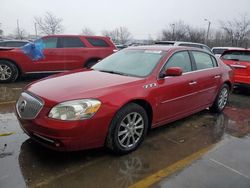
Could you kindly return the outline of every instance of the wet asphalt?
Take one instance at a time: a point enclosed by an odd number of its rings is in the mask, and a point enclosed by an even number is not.
[[[228,141],[233,144],[227,144],[227,154],[239,147],[235,161],[246,155],[244,146],[241,151],[239,146],[246,144],[249,145],[250,141],[249,137],[250,131],[250,90],[242,90],[238,89],[232,94],[228,105],[222,114],[213,114],[205,110],[189,117],[150,131],[143,143],[135,152],[124,156],[116,156],[111,153],[105,148],[101,148],[93,150],[65,153],[52,151],[41,146],[33,141],[21,130],[14,112],[14,106],[17,99],[24,86],[34,80],[32,79],[27,79],[16,83],[0,85],[0,188],[31,187],[86,187],[93,188],[128,187],[158,171],[177,162],[190,155],[204,148],[211,146],[215,148]],[[206,165],[195,162],[196,166],[192,165],[179,172],[185,174],[179,176],[175,174],[174,177],[165,179],[154,187],[183,187],[181,180],[190,178],[196,174],[199,175],[201,171],[209,170],[209,163],[211,160]],[[249,162],[242,160],[241,163],[246,170],[250,171],[250,166]],[[221,185],[227,185],[227,176],[221,179]],[[209,185],[201,187],[211,187],[208,180],[200,184],[203,185]],[[246,185],[250,187],[250,181],[245,180]],[[211,154],[206,154],[210,160]],[[236,180],[234,185],[239,185]],[[243,144],[235,144],[243,141]]]

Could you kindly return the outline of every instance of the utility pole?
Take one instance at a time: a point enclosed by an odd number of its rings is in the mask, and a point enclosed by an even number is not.
[[[171,24],[173,32],[172,30],[172,40],[175,41],[175,36],[174,38],[175,32],[175,24]]]
[[[18,39],[20,37],[20,33],[19,20],[17,18],[17,27]]]
[[[208,25],[206,39],[206,44],[208,44],[209,34],[210,29],[211,21],[207,20],[209,19],[203,19],[208,22]]]
[[[37,23],[35,21],[34,25],[35,29],[35,33],[36,39],[38,38],[37,29]]]

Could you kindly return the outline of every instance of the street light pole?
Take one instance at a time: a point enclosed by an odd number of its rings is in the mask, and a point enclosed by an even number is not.
[[[209,19],[203,19],[208,22],[208,25],[206,39],[206,43],[208,43],[209,33],[210,29],[211,21],[207,20]]]
[[[171,24],[173,30],[172,33],[172,39],[174,42],[175,38],[174,40],[175,36],[174,38],[175,32],[175,24]]]
[[[36,40],[38,38],[37,29],[37,23],[35,22],[34,24],[35,30]]]

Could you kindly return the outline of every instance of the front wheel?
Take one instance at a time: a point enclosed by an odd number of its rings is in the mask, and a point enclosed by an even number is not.
[[[224,84],[221,88],[213,104],[210,108],[211,111],[214,112],[218,113],[222,112],[226,105],[228,101],[229,95],[229,86],[226,84]]]
[[[4,60],[0,60],[0,83],[4,83],[13,82],[17,79],[18,75],[18,70],[16,66],[12,62]]]
[[[140,145],[144,138],[146,134],[148,127],[148,119],[147,114],[144,109],[144,108],[134,103],[130,103],[122,108],[114,117],[111,123],[109,131],[106,142],[107,147],[117,154],[125,154],[130,152],[134,150]]]

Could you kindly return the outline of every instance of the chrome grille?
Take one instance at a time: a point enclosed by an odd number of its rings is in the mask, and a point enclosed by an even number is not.
[[[16,105],[16,109],[18,114],[20,118],[25,119],[35,119],[37,115],[38,115],[42,108],[44,104],[43,100],[37,97],[35,97],[25,92],[23,92],[19,98]]]

